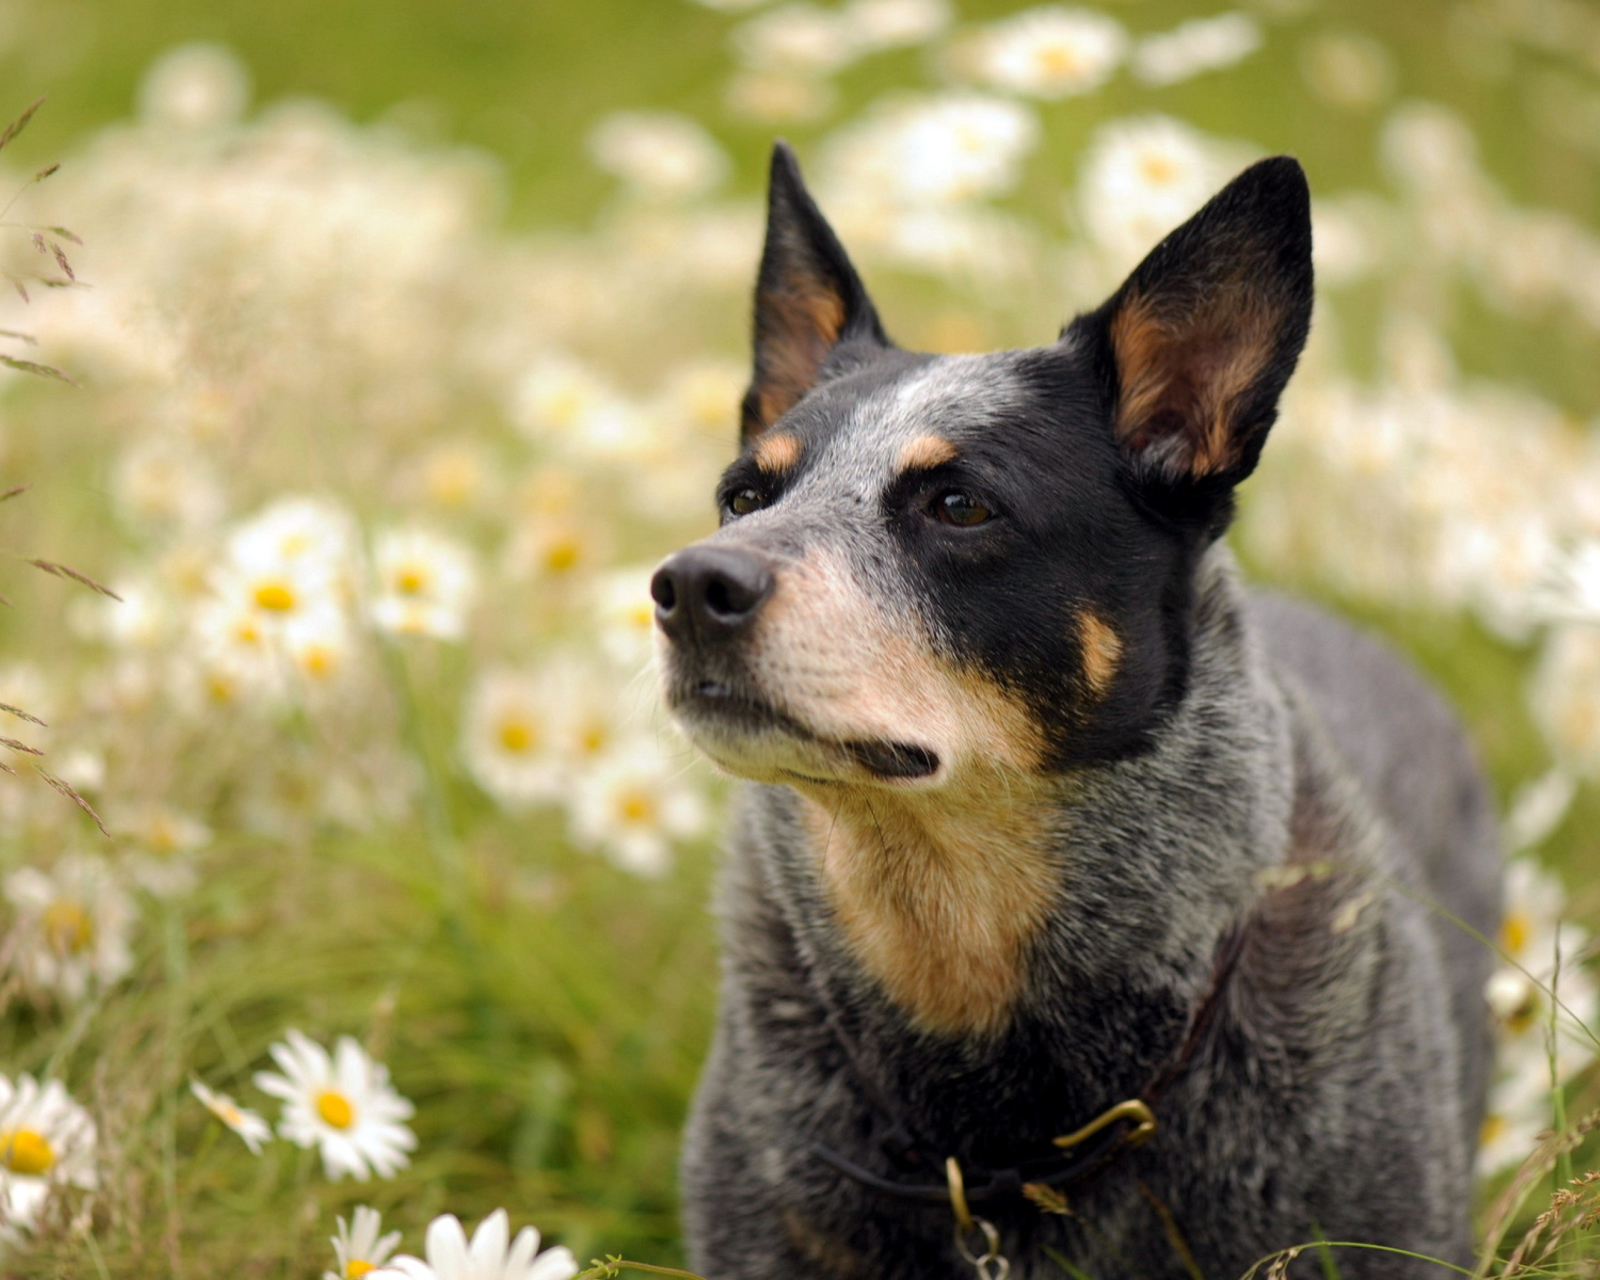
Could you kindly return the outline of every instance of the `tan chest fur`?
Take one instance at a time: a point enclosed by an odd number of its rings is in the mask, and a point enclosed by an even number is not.
[[[1025,985],[1029,944],[1054,907],[1061,873],[1039,816],[1047,811],[1037,796],[1015,795],[998,779],[989,795],[973,788],[961,800],[855,793],[808,796],[808,821],[822,877],[830,894],[840,930],[856,959],[921,1029],[942,1034],[987,1035],[1003,1030]]]

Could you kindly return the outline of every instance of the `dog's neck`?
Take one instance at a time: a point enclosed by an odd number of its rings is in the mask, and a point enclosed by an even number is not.
[[[1286,856],[1293,784],[1288,720],[1281,696],[1255,652],[1229,555],[1218,547],[1202,563],[1196,590],[1189,687],[1150,751],[1136,758],[1049,781],[985,769],[940,792],[904,795],[825,792],[800,799],[799,841],[774,841],[779,877],[814,898],[826,923],[810,940],[819,964],[853,986],[875,987],[914,1029],[969,1042],[992,1040],[1027,1012],[1051,1020],[1077,1004],[1068,988],[1160,989],[1180,1002],[1197,998],[1218,939],[1256,893],[1256,874]]]

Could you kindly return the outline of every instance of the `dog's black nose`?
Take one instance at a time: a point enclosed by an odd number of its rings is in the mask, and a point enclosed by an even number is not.
[[[702,546],[689,548],[668,558],[654,575],[651,585],[658,623],[673,640],[698,639],[704,641],[731,636],[751,623],[775,586],[774,577],[762,561],[751,553],[723,547]]]

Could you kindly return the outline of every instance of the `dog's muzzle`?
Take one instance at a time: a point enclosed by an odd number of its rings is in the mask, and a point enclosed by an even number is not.
[[[711,645],[735,639],[749,630],[776,586],[775,577],[764,562],[752,553],[730,547],[692,546],[669,557],[652,577],[651,588],[658,625],[671,641],[689,647]]]

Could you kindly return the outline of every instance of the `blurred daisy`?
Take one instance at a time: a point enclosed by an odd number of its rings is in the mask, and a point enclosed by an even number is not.
[[[628,460],[650,452],[655,445],[643,416],[632,403],[589,366],[563,354],[553,353],[538,359],[513,388],[511,418],[530,440],[559,448],[572,456]]]
[[[785,71],[814,77],[831,75],[853,61],[858,52],[848,21],[841,13],[801,0],[796,0],[748,20],[733,33],[734,49],[746,65],[760,69]]]
[[[387,1069],[372,1059],[353,1039],[345,1035],[336,1043],[334,1056],[297,1030],[289,1030],[283,1043],[272,1044],[269,1051],[283,1073],[259,1072],[254,1078],[257,1088],[285,1102],[278,1129],[281,1136],[304,1148],[319,1148],[327,1177],[336,1180],[348,1174],[363,1182],[374,1173],[387,1179],[409,1163],[408,1153],[416,1147],[416,1136],[403,1122],[413,1116],[413,1105],[392,1089]]]
[[[41,1085],[25,1073],[12,1081],[0,1075],[0,1241],[16,1242],[21,1233],[32,1228],[53,1190],[66,1185],[93,1191],[97,1184],[95,1127],[87,1112],[69,1096],[59,1081],[51,1080]]]
[[[652,660],[655,640],[655,605],[650,593],[650,582],[654,572],[653,566],[632,566],[612,571],[596,583],[596,621],[600,646],[604,654],[621,669],[631,672],[643,671]]]
[[[728,158],[703,126],[687,116],[661,112],[618,112],[599,122],[589,137],[589,151],[598,167],[620,179],[633,195],[652,200],[689,199],[706,194],[726,178],[729,168]]]
[[[670,863],[671,841],[701,834],[707,817],[702,796],[684,772],[683,760],[667,760],[653,739],[642,738],[623,744],[575,780],[569,813],[574,837],[579,844],[605,852],[617,864],[638,874],[653,876],[664,872]]]
[[[141,112],[150,122],[190,129],[214,128],[234,123],[242,115],[250,97],[249,75],[239,60],[227,47],[208,43],[191,43],[174,48],[156,61],[147,72],[139,93]]]
[[[1168,32],[1142,39],[1135,48],[1131,60],[1134,74],[1145,83],[1158,86],[1176,83],[1202,73],[1232,66],[1257,50],[1264,40],[1259,25],[1249,14],[1235,11],[1187,21]]]
[[[193,855],[212,841],[211,829],[196,819],[161,804],[146,804],[119,825],[118,833],[130,844],[129,871],[135,884],[159,898],[187,892],[194,887],[196,875]]]
[[[406,1254],[396,1258],[387,1267],[413,1280],[571,1280],[581,1270],[569,1249],[560,1246],[539,1254],[540,1233],[530,1225],[510,1239],[508,1214],[500,1208],[481,1222],[469,1242],[461,1223],[455,1216],[446,1214],[432,1220],[425,1236],[426,1261]]]
[[[372,621],[382,630],[398,634],[424,635],[456,641],[464,634],[466,614],[475,592],[477,577],[472,553],[464,544],[421,529],[411,528],[386,531],[376,537],[372,554],[378,590],[371,606]]]
[[[428,450],[417,464],[406,487],[430,503],[443,508],[455,510],[476,508],[498,490],[492,461],[481,448],[471,443],[449,441]]]
[[[892,99],[879,103],[859,122],[842,131],[832,141],[824,158],[824,177],[830,190],[847,202],[881,202],[903,206],[935,205],[1001,194],[1014,186],[1022,158],[1038,140],[1038,123],[1029,109],[1008,100],[975,94],[947,94],[942,96]]]
[[[515,808],[559,798],[566,778],[554,687],[538,674],[502,668],[486,671],[477,679],[468,700],[461,745],[463,758],[473,779],[500,803]]]
[[[277,500],[235,529],[227,544],[228,560],[244,574],[262,576],[277,572],[295,581],[325,583],[338,580],[347,570],[354,541],[354,525],[348,513],[329,501],[297,494]],[[293,608],[269,597],[256,602],[266,610]]]
[[[238,1106],[231,1097],[213,1091],[197,1080],[191,1080],[190,1087],[193,1096],[227,1127],[239,1136],[253,1155],[259,1155],[263,1144],[271,1137],[271,1128],[264,1118],[254,1111]]]
[[[208,527],[222,516],[226,506],[222,489],[211,467],[188,443],[165,437],[157,437],[132,445],[119,458],[112,473],[111,486],[113,499],[121,517],[135,528],[152,526],[191,529]]]
[[[1533,676],[1529,694],[1530,709],[1555,757],[1580,777],[1600,777],[1600,625],[1564,624],[1550,629]]]
[[[73,854],[61,858],[50,872],[27,866],[5,876],[3,893],[15,909],[13,961],[27,986],[73,1003],[124,978],[133,964],[129,941],[135,918],[133,902],[104,860],[96,856]]]
[[[322,1280],[356,1280],[382,1268],[400,1242],[401,1232],[395,1231],[380,1236],[381,1218],[379,1211],[367,1206],[359,1206],[354,1209],[348,1225],[342,1216],[337,1219],[337,1233],[331,1240],[337,1259],[338,1270],[324,1272]]]
[[[725,102],[729,114],[739,121],[772,124],[815,122],[830,112],[835,104],[837,95],[831,83],[804,75],[787,72],[751,69],[739,72],[729,80],[725,93]]]
[[[854,0],[844,9],[844,21],[854,43],[861,48],[876,50],[920,44],[932,39],[948,27],[954,15],[950,0]]]
[[[1215,160],[1204,136],[1183,122],[1163,115],[1117,121],[1102,128],[1091,141],[1080,180],[1079,204],[1083,220],[1092,238],[1120,260],[1141,256],[1208,199],[1219,176]]]
[[[517,521],[510,532],[504,555],[504,573],[514,580],[532,579],[546,581],[568,580],[585,575],[604,558],[609,548],[609,530],[606,523],[578,513],[547,514],[535,512]]]
[[[976,56],[976,73],[989,85],[1011,92],[1052,100],[1089,93],[1103,85],[1124,59],[1128,42],[1125,30],[1114,19],[1092,10],[1057,6],[1044,6],[1015,14],[985,29]]]

